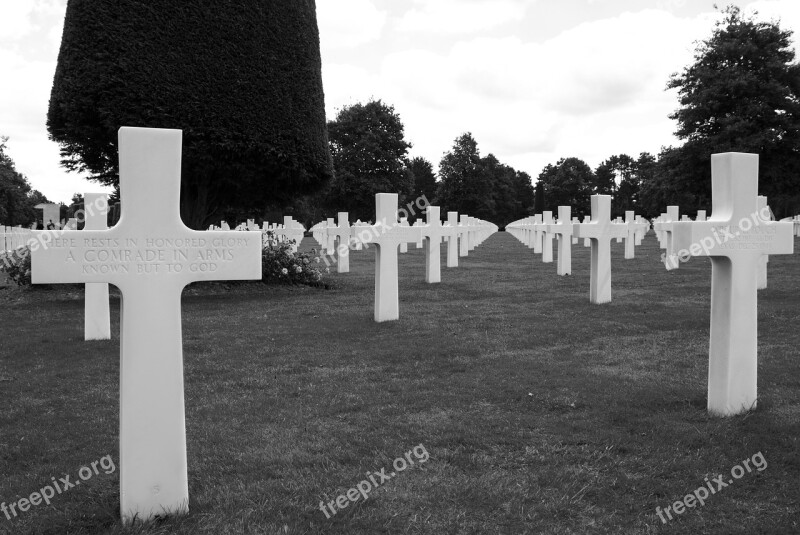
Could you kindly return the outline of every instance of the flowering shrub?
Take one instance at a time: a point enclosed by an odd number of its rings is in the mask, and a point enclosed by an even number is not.
[[[322,280],[322,275],[319,269],[312,264],[319,263],[315,248],[310,252],[296,253],[292,251],[294,240],[278,243],[274,240],[265,239],[262,255],[262,269],[263,277],[262,282],[269,284],[290,284],[316,286],[327,286]]]
[[[13,281],[20,286],[27,286],[31,285],[31,255],[29,246],[25,246],[12,251],[0,253],[0,269]]]

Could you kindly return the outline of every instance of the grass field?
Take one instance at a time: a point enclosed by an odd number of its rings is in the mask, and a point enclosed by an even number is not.
[[[353,252],[350,275],[331,275],[335,289],[207,285],[188,289],[183,300],[190,514],[131,529],[119,522],[119,474],[103,472],[9,521],[0,513],[1,533],[294,534],[572,534],[595,533],[800,534],[800,255],[771,257],[768,289],[759,293],[759,407],[744,417],[713,419],[706,412],[710,278],[710,261],[696,258],[673,273],[664,270],[652,232],[631,261],[622,260],[623,244],[613,244],[613,303],[601,307],[588,304],[588,248],[573,246],[573,276],[563,278],[510,235],[499,232],[452,269],[443,268],[441,285],[424,284],[424,255],[412,245],[400,261],[400,322],[373,323],[373,251]],[[73,287],[48,290],[0,289],[0,402],[0,502],[13,503],[64,476],[108,455],[118,462],[119,299],[112,299],[113,341],[84,343],[82,290]],[[729,480],[732,468],[760,452],[769,466],[751,472],[665,524],[655,514],[722,473]],[[362,499],[328,518],[319,508],[384,468],[416,447],[430,457],[399,473]]]

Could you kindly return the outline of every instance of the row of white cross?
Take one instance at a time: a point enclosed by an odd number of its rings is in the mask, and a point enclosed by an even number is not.
[[[543,263],[553,263],[553,238],[558,242],[557,266],[556,271],[559,276],[570,275],[572,270],[571,245],[577,243],[582,237],[585,246],[592,246],[590,281],[590,302],[597,304],[611,302],[611,276],[610,243],[613,238],[618,242],[625,240],[625,259],[634,259],[634,246],[639,244],[650,226],[646,220],[630,211],[626,212],[625,222],[619,219],[612,221],[610,217],[611,197],[606,195],[594,195],[591,199],[592,213],[581,222],[577,218],[571,218],[571,206],[560,206],[558,210],[558,219],[554,221],[552,212],[548,211],[510,223],[505,229],[537,254],[541,254]]]
[[[147,520],[161,514],[188,511],[188,492],[180,299],[183,286],[195,281],[260,279],[261,275],[262,232],[196,231],[184,227],[179,214],[182,131],[122,127],[119,132],[120,190],[124,210],[118,224],[109,230],[56,231],[46,246],[32,251],[32,283],[113,283],[122,292],[120,396],[120,509],[124,521]],[[730,153],[712,156],[713,208],[709,221],[674,222],[671,233],[675,251],[687,250],[691,256],[711,256],[712,266],[711,330],[708,408],[713,414],[730,415],[751,409],[756,403],[757,271],[762,255],[793,253],[794,222],[758,221],[758,230],[734,231],[731,241],[715,241],[720,231],[731,232],[735,224],[757,212],[758,155]],[[379,295],[397,294],[397,250],[400,243],[418,243],[423,228],[397,226],[397,194],[378,194],[375,225],[369,226],[375,237],[369,243],[376,245],[376,309],[390,319],[391,307],[378,306]],[[623,236],[627,226],[610,222],[610,197],[592,196],[592,221],[574,225],[566,213],[560,218],[559,229],[591,241],[593,265],[608,264],[610,239]],[[610,268],[606,276],[592,275],[593,300],[598,303],[610,289]],[[571,242],[563,232],[561,242]]]
[[[338,223],[332,217],[311,227],[312,236],[321,246],[323,253],[334,257],[339,273],[349,273],[349,259],[351,251],[376,246],[374,318],[376,322],[399,320],[398,248],[400,253],[407,252],[409,242],[425,250],[425,281],[432,284],[441,282],[441,243],[447,243],[446,265],[450,268],[458,266],[458,258],[467,256],[469,252],[498,230],[497,226],[483,220],[462,214],[459,220],[458,212],[448,212],[448,220],[443,224],[440,217],[440,207],[430,205],[426,209],[426,221],[418,221],[411,227],[405,217],[398,219],[398,194],[380,193],[376,195],[376,224],[363,223],[359,220],[351,226],[348,212],[338,212]]]

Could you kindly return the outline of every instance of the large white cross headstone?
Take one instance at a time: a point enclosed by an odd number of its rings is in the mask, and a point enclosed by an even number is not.
[[[181,221],[179,212],[182,131],[122,127],[119,132],[119,163],[122,216],[116,226],[107,230],[62,231],[45,247],[37,249],[32,255],[32,282],[37,283],[114,283],[122,292],[120,398],[120,460],[121,514],[124,522],[149,519],[167,512],[184,512],[188,510],[188,490],[184,406],[183,361],[181,323],[181,291],[190,282],[205,280],[245,280],[261,278],[261,233],[189,230]]]
[[[710,344],[709,352],[708,409],[712,414],[725,416],[739,414],[755,407],[757,399],[757,282],[760,259],[765,255],[792,254],[794,246],[790,223],[769,221],[758,214],[758,155],[739,153],[712,154],[712,215],[707,221],[683,222],[674,223],[673,240],[679,256],[709,256],[712,263]]]
[[[106,340],[111,339],[110,322],[109,288],[108,283],[86,283],[85,288],[85,322],[84,326],[85,340]],[[84,193],[84,207],[85,217],[84,230],[107,230],[108,195],[104,193]]]
[[[397,222],[398,202],[398,194],[388,193],[377,193],[376,198],[376,223],[370,227],[370,243],[376,244],[374,318],[376,322],[399,320],[398,245],[410,243],[416,243],[421,233],[421,228],[402,225]]]
[[[577,237],[591,240],[590,291],[590,303],[601,304],[611,302],[611,270],[610,241],[618,236],[625,236],[627,232],[626,226],[614,224],[610,221],[611,205],[611,195],[591,195],[591,222],[574,225]]]

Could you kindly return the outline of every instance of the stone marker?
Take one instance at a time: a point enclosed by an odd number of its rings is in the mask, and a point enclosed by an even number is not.
[[[423,227],[427,224],[421,219],[417,219],[414,224],[413,226],[422,227]],[[415,245],[417,249],[422,249],[424,246],[424,239],[421,235],[421,241],[417,242]]]
[[[459,257],[465,257],[468,255],[469,247],[469,237],[468,220],[468,216],[462,214],[460,217],[460,223],[458,227],[459,243]]]
[[[136,519],[145,521],[161,514],[188,511],[188,490],[185,428],[181,318],[181,293],[185,285],[195,281],[260,279],[261,275],[261,236],[255,233],[195,231],[184,227],[179,214],[181,171],[181,131],[122,127],[119,132],[119,164],[122,216],[116,226],[108,230],[62,231],[46,246],[32,252],[32,283],[113,283],[122,292],[120,396],[120,502],[123,521],[129,523]]]
[[[86,283],[85,288],[85,340],[111,340],[110,321],[109,287],[107,283]],[[104,193],[84,193],[84,204],[85,218],[84,231],[107,230],[108,195]]]
[[[571,221],[574,229],[574,225],[580,223],[580,221],[578,217],[573,217]],[[572,240],[572,244],[574,245],[578,244],[578,239],[573,233],[571,240]]]
[[[758,284],[757,289],[760,290],[766,289],[768,285],[767,280],[767,275],[769,256],[767,255],[763,255],[760,260],[758,275]],[[771,214],[771,211],[768,205],[767,196],[758,196],[758,214],[762,217],[767,214]],[[771,217],[767,217],[767,221],[771,220]]]
[[[338,225],[333,227],[328,228],[329,241],[333,238],[335,245],[337,268],[337,273],[349,273],[349,263],[350,241],[352,231],[349,222],[349,212],[338,212]]]
[[[679,222],[674,225],[674,243],[681,257],[694,256],[709,256],[712,262],[711,307],[708,389],[708,411],[714,415],[728,416],[746,412],[757,405],[757,279],[760,259],[765,255],[793,254],[793,240],[790,223],[768,221],[758,215],[758,155],[739,153],[712,154],[712,216],[705,222]]]
[[[542,263],[553,263],[553,234],[548,231],[549,227],[553,224],[552,211],[544,211],[542,215],[541,236],[542,234]]]
[[[591,195],[591,222],[576,225],[574,230],[578,237],[591,240],[590,293],[590,303],[601,304],[611,302],[611,272],[610,241],[620,235],[625,236],[627,230],[624,225],[613,224],[610,219],[611,203],[611,195]]]
[[[439,283],[441,280],[441,256],[440,245],[442,240],[449,232],[442,224],[440,218],[440,208],[437,206],[428,206],[426,210],[427,221],[427,225],[420,227],[425,246],[426,267],[425,280],[428,283]]]
[[[416,242],[421,231],[419,227],[402,226],[397,223],[398,201],[398,194],[388,193],[378,193],[376,197],[376,223],[370,227],[370,242],[376,244],[374,318],[376,322],[399,320],[398,250],[398,246],[402,243]]]
[[[407,253],[408,251],[408,246],[407,242],[401,242],[399,252],[402,253]],[[409,227],[408,221],[407,217],[402,217],[401,216],[399,225],[402,227]]]
[[[534,254],[543,254],[543,234],[542,230],[543,220],[543,214],[535,214],[534,217],[533,228],[534,250]]]
[[[558,211],[558,222],[549,224],[546,230],[548,234],[558,236],[557,275],[563,276],[571,274],[571,249],[574,223],[571,220],[571,206],[559,206]]]
[[[327,218],[325,225],[324,242],[325,250],[325,254],[329,256],[335,256],[335,251],[336,249],[335,244],[336,238],[335,231],[337,226],[334,218]]]
[[[634,211],[625,211],[625,223],[627,227],[627,234],[625,238],[625,250],[624,259],[631,259],[635,258],[635,251],[636,237],[638,229],[636,223]]]
[[[459,250],[458,245],[459,238],[458,219],[458,212],[450,211],[452,212],[448,212],[448,226],[452,229],[447,239],[447,268],[458,267]]]
[[[584,242],[583,243],[584,247],[590,247],[591,245],[591,239],[589,238],[584,238]],[[591,216],[589,215],[585,215],[583,220],[583,224],[587,224],[591,222]]]

